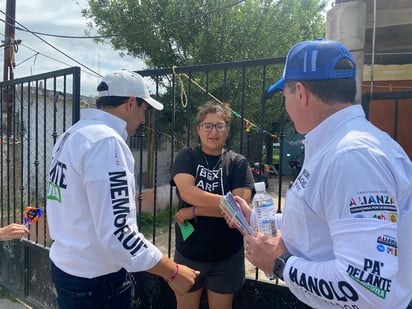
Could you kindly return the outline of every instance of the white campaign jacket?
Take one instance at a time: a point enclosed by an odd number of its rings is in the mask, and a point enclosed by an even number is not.
[[[126,122],[112,115],[98,109],[82,110],[82,119],[60,136],[53,150],[52,162],[49,174],[48,185],[47,215],[51,238],[54,240],[50,252],[50,257],[57,267],[72,275],[87,278],[91,278],[118,271],[122,268],[133,272],[146,270],[156,265],[162,257],[162,253],[139,232],[136,221],[134,165],[134,158],[126,143]]]
[[[291,291],[302,301],[315,308],[390,308],[405,309],[412,296],[412,163],[402,148],[386,134],[369,123],[360,105],[355,105],[344,109],[331,116],[304,137],[305,159],[301,172],[291,188],[287,193],[285,209],[280,226],[285,244],[289,252],[294,255],[287,262],[284,278]]]

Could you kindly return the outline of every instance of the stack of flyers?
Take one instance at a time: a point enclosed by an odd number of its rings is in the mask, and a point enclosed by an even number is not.
[[[229,217],[232,218],[231,221],[234,222],[237,227],[241,232],[241,233],[245,235],[247,234],[255,236],[253,231],[247,222],[247,221],[237,204],[233,197],[232,193],[228,192],[226,195],[222,196],[219,206],[224,213]]]

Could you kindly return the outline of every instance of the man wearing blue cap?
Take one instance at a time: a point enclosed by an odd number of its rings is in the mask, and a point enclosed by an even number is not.
[[[286,282],[293,294],[308,308],[406,308],[412,299],[412,243],[409,238],[412,233],[412,164],[406,153],[391,137],[368,122],[360,104],[354,104],[356,89],[356,68],[355,61],[347,48],[337,41],[325,40],[299,42],[289,51],[282,79],[268,89],[269,93],[283,91],[286,109],[298,132],[305,135],[305,160],[301,171],[287,195],[284,213],[277,216],[280,233],[274,238],[258,233],[257,237],[245,235],[248,260],[267,273],[272,273]],[[253,212],[243,200],[236,197],[247,219],[253,217]]]

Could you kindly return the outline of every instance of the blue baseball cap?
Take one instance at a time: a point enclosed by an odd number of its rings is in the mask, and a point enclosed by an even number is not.
[[[268,88],[267,92],[270,93],[283,90],[285,85],[286,80],[302,81],[309,80],[322,80],[348,78],[356,78],[356,63],[353,57],[347,48],[340,42],[332,40],[321,39],[317,39],[312,41],[305,41],[298,43],[292,47],[288,53],[282,79],[277,82]],[[353,68],[349,69],[336,69],[336,64],[345,57],[353,63]]]

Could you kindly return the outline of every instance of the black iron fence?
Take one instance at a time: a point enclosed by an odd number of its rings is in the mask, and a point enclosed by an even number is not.
[[[79,119],[80,109],[80,68],[71,68],[28,77],[6,81],[0,83],[1,106],[2,116],[0,120],[0,177],[0,225],[4,226],[15,222],[22,223],[25,209],[29,206],[41,209],[45,208],[48,168],[52,148],[58,136],[63,132],[73,123]],[[47,211],[40,220],[30,226],[30,238],[20,241],[3,242],[0,246],[0,284],[4,286],[36,307],[53,308],[55,300],[49,274],[48,249],[51,243],[47,229]]]

